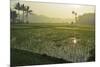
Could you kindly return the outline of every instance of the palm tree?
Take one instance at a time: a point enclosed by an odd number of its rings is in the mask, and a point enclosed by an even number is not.
[[[29,6],[27,6],[26,9],[26,19],[27,17],[26,23],[29,23],[28,19],[28,15],[31,14],[32,10],[29,9]]]
[[[21,5],[21,9],[23,12],[23,20],[22,18],[23,21],[22,22],[24,23],[24,16],[26,8],[24,4]]]
[[[11,23],[16,23],[17,14],[16,11],[10,9],[10,12],[11,16],[10,14]]]
[[[20,3],[18,2],[15,7],[16,10],[18,10],[19,20],[20,23]]]
[[[73,12],[71,13],[75,15],[75,22],[77,22],[77,13],[75,11],[71,11]]]

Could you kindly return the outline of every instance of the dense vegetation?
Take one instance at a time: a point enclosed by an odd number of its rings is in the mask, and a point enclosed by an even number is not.
[[[10,50],[12,51],[11,56],[11,66],[21,66],[25,65],[23,66],[28,65],[34,65],[32,64],[36,65],[40,65],[43,64],[41,65],[46,64],[51,64],[64,63],[72,63],[69,61],[65,61],[65,60],[54,57],[48,56],[45,54],[41,54],[43,55],[36,53],[27,51],[13,48]]]

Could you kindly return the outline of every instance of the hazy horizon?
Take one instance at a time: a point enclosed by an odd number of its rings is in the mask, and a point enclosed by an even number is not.
[[[52,3],[46,3],[40,2],[26,1],[19,1],[21,4],[25,4],[25,6],[30,6],[30,10],[34,11],[32,12],[38,15],[42,15],[52,18],[60,18],[64,19],[68,18],[73,19],[74,17],[73,13],[72,15],[72,11],[78,12],[76,13],[79,15],[81,15],[85,13],[95,13],[95,6],[85,5],[78,5],[66,4]],[[11,8],[13,8],[18,1],[12,1],[11,2]]]

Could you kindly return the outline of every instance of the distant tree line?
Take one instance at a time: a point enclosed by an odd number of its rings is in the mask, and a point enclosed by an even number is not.
[[[95,13],[85,13],[85,14],[78,16],[78,23],[83,24],[95,24]]]
[[[73,11],[72,10],[72,14],[75,16],[75,23],[84,24],[95,24],[95,13],[86,13],[82,15],[78,15],[77,12]],[[73,24],[74,22],[70,23]]]
[[[24,4],[20,4],[19,2],[14,6],[14,10],[12,9],[10,9],[10,15],[11,13],[10,20],[11,18],[11,23],[29,23],[28,19],[28,15],[31,14],[32,14],[32,9],[31,11],[29,6],[25,6]],[[26,17],[26,22],[24,18]],[[20,13],[21,11],[22,13],[23,14]],[[21,17],[22,14],[22,19]]]

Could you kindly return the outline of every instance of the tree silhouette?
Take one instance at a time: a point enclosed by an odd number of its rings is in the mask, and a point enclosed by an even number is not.
[[[16,23],[17,13],[17,12],[10,9],[10,12],[11,16],[10,14],[11,23]]]
[[[21,9],[23,12],[23,17],[22,21],[24,24],[24,20],[25,12],[26,8],[24,4],[21,5]]]
[[[22,5],[18,2],[14,8],[18,11],[18,15],[19,23],[21,23],[20,12],[21,10],[23,12],[22,21],[22,23],[24,23],[25,13],[26,15],[26,23],[29,23],[28,19],[28,15],[33,13],[30,13],[33,11],[29,9],[31,8],[29,6],[25,6],[23,3]]]
[[[75,15],[75,22],[77,22],[77,13],[75,11],[71,11],[73,12],[71,13]]]
[[[19,20],[20,23],[20,11],[21,7],[19,6],[21,6],[19,2],[18,2],[15,7],[16,10],[18,10]]]
[[[29,23],[28,19],[28,15],[31,14],[32,10],[29,9],[29,6],[27,6],[26,9],[26,19],[27,17],[26,23]]]

